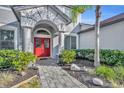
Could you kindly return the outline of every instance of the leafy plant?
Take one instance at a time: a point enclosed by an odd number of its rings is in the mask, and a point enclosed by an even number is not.
[[[99,66],[101,67],[96,68],[95,73],[96,71],[96,75],[103,77],[110,81],[113,80],[117,79],[116,78],[116,74],[112,68],[107,66]]]
[[[101,63],[106,64],[112,66],[116,66],[123,65],[124,67],[124,51],[116,50],[105,49],[101,49],[100,52],[100,59]],[[80,52],[82,56],[82,58],[83,58],[93,61],[94,59],[94,49],[79,49],[81,50],[77,49],[79,50],[74,50],[76,53]]]
[[[105,66],[101,66],[97,68],[96,67],[95,73],[96,71],[96,75],[103,77],[108,80],[112,83],[113,87],[123,87],[124,85],[124,67],[122,66],[111,67]]]
[[[124,80],[123,81],[124,77],[124,67],[122,66],[116,66],[118,67],[114,67],[114,70],[116,74],[116,79],[121,82],[123,82]]]
[[[22,71],[26,69],[28,64],[31,62],[33,62],[33,64],[36,60],[36,55],[35,57],[32,53],[28,52],[24,52],[15,50],[0,50],[0,67],[1,69],[5,68],[6,69],[10,68],[18,71]]]
[[[75,51],[71,50],[66,50],[62,51],[61,57],[62,61],[68,64],[74,61],[75,61],[76,54]]]

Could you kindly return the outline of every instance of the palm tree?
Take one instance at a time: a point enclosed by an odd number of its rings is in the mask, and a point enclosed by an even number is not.
[[[95,30],[95,49],[94,62],[94,66],[96,67],[100,66],[100,57],[99,52],[100,54],[99,43],[99,35],[100,23],[100,19],[99,21],[101,13],[100,12],[100,6],[98,4],[96,7],[96,17]]]
[[[100,61],[99,52],[99,33],[100,23],[99,18],[100,20],[100,7],[98,4],[96,7],[96,17],[95,30],[95,36],[96,34],[95,38],[96,36],[95,42],[96,40],[95,45],[95,49],[94,62],[94,66],[96,67],[100,65]],[[79,6],[73,6],[72,11],[72,22],[75,23],[77,22],[77,18],[79,14],[81,14],[87,10],[89,8],[93,6],[85,5],[81,5]]]
[[[77,20],[78,15],[82,14],[84,12],[88,9],[92,7],[93,6],[87,5],[75,5],[77,6],[73,6],[72,9],[71,13],[72,21],[74,24],[78,21]]]

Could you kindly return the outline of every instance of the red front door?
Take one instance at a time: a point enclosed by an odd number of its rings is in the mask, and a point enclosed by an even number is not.
[[[34,40],[34,54],[38,57],[50,57],[50,38],[43,38],[35,37]]]

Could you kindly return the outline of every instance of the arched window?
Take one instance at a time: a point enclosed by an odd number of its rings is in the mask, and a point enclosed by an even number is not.
[[[38,29],[37,34],[49,35],[50,35],[47,31],[43,30],[39,30]]]

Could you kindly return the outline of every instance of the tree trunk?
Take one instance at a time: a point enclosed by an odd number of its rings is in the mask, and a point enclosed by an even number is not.
[[[95,31],[95,49],[94,62],[94,66],[96,67],[100,66],[100,56],[99,53],[100,55],[99,44],[99,37],[100,23],[100,19],[99,21],[100,17],[100,6],[98,4],[96,7],[96,18]]]

